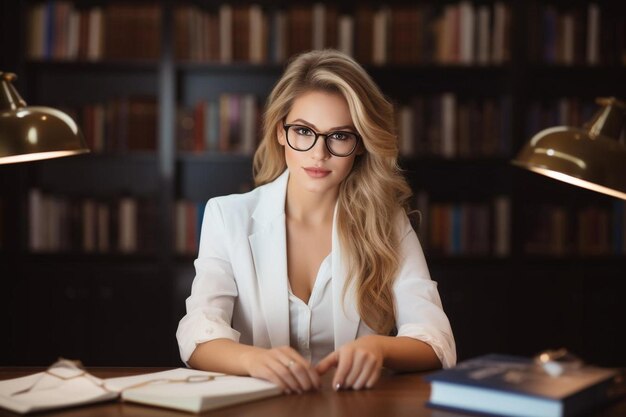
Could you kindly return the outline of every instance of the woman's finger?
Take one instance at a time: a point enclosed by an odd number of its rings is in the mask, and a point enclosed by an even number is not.
[[[285,355],[286,366],[296,377],[300,383],[302,389],[309,390],[312,388],[319,388],[321,382],[319,376],[312,367],[310,363],[306,360],[297,352],[291,348],[283,351]]]
[[[338,358],[337,369],[334,376],[333,381],[333,387],[336,391],[346,386],[346,379],[353,365],[353,349],[340,349],[338,352]]]
[[[352,353],[352,364],[347,375],[344,380],[344,388],[353,388],[355,383],[362,371],[366,361],[366,356],[364,352],[359,350],[353,350]]]
[[[308,391],[313,387],[314,383],[310,378],[306,368],[302,363],[290,359],[286,365],[287,370],[294,376],[298,383],[300,391]]]
[[[371,388],[375,385],[379,378],[381,373],[381,366],[377,366],[372,374],[366,384],[366,388],[370,389]]]
[[[376,360],[372,357],[368,357],[366,356],[365,360],[359,375],[353,385],[353,389],[358,390],[364,388],[374,372],[377,367]]]
[[[301,392],[302,390],[299,383],[294,376],[289,370],[286,365],[276,358],[272,358],[267,364],[268,368],[282,381],[289,391],[294,392]]]
[[[322,359],[316,366],[315,370],[321,375],[325,374],[330,368],[337,366],[338,362],[339,355],[337,351],[334,351]]]

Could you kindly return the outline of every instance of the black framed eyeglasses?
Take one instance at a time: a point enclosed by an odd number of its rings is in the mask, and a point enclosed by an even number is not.
[[[332,155],[340,157],[346,157],[351,155],[355,150],[360,139],[359,135],[353,132],[345,131],[334,131],[323,134],[316,132],[308,126],[296,124],[283,124],[288,145],[294,150],[304,152],[309,150],[314,147],[319,137],[323,137],[325,142],[326,147]]]

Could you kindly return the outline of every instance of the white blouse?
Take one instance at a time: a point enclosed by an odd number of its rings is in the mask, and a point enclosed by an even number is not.
[[[295,296],[289,286],[289,308],[290,346],[300,353],[304,358],[314,365],[334,350],[332,288],[331,282],[332,268],[332,258],[330,254],[321,262],[308,303]]]

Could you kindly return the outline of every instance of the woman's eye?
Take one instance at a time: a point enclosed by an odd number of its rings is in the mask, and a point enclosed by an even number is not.
[[[304,127],[297,127],[296,129],[296,133],[300,135],[309,136],[313,135],[313,134],[312,130]]]
[[[340,132],[334,132],[329,135],[329,138],[333,140],[339,140],[337,141],[347,140],[348,138],[349,137],[345,134]]]

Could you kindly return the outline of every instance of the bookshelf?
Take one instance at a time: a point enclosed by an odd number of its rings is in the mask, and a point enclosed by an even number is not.
[[[614,230],[624,230],[624,207],[608,199],[512,168],[508,161],[532,132],[554,123],[585,119],[594,97],[606,95],[626,96],[625,36],[602,42],[625,25],[620,1],[597,1],[600,13],[587,2],[540,1],[412,2],[391,0],[383,4],[351,1],[341,5],[313,1],[155,2],[76,1],[47,3],[32,0],[3,6],[20,19],[4,18],[3,25],[21,36],[0,63],[19,75],[18,87],[29,103],[64,107],[77,116],[95,152],[87,156],[13,166],[0,166],[0,260],[10,273],[1,278],[5,322],[11,344],[0,349],[8,364],[46,364],[59,355],[77,354],[90,365],[178,365],[174,332],[193,278],[193,259],[204,201],[214,196],[251,189],[251,156],[263,102],[283,70],[284,58],[306,45],[329,46],[352,52],[396,105],[403,167],[415,193],[415,206],[425,212],[424,226],[418,231],[456,335],[460,359],[491,351],[531,355],[542,349],[564,345],[593,362],[624,365],[620,355],[626,343],[614,319],[623,313],[625,251]],[[54,204],[44,203],[43,213],[58,204],[54,240],[69,244],[32,251],[31,200],[35,189]],[[57,19],[78,19],[78,30],[69,24],[65,42],[33,41],[36,26],[58,5]],[[51,351],[35,343],[40,333],[49,339],[62,334]],[[100,204],[110,220],[98,222]],[[465,43],[466,33],[474,33],[476,43]],[[421,28],[409,41],[406,34],[415,26]],[[98,25],[106,27],[108,35],[98,37]],[[584,239],[602,226],[606,233]],[[597,26],[593,41],[584,32]],[[123,240],[120,231],[136,230]]]

